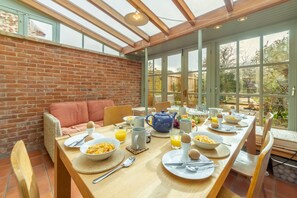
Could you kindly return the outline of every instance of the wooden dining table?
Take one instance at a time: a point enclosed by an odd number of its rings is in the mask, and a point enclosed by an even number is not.
[[[148,150],[139,154],[135,155],[136,159],[134,163],[129,168],[122,168],[105,179],[96,184],[91,183],[94,179],[104,174],[106,172],[94,174],[82,174],[77,172],[72,165],[73,159],[81,155],[79,149],[69,148],[64,145],[64,141],[70,136],[56,138],[55,147],[55,176],[54,174],[55,183],[54,196],[64,198],[71,197],[71,177],[83,196],[87,198],[92,197],[216,197],[229,173],[236,158],[247,139],[247,151],[252,154],[256,154],[255,116],[248,116],[243,121],[249,124],[247,127],[242,127],[235,133],[222,133],[209,130],[206,125],[198,127],[198,130],[208,130],[223,137],[223,141],[232,145],[228,147],[231,154],[227,157],[219,159],[212,159],[217,166],[211,176],[207,178],[199,180],[190,180],[179,177],[166,170],[162,163],[162,157],[168,152],[172,150],[170,143],[170,138],[151,137],[151,142],[147,144]],[[102,134],[107,137],[114,137],[114,126],[107,126],[96,129],[96,132]],[[125,152],[125,159],[133,154],[125,149],[131,142],[131,132],[128,132],[126,141],[118,148]]]

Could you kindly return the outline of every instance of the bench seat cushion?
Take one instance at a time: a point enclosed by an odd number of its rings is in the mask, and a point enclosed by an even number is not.
[[[62,128],[65,127],[70,127],[79,124],[83,123],[87,123],[89,121],[88,110],[87,102],[85,101],[81,101],[83,102],[68,102],[54,103],[50,105],[49,109],[50,113],[56,117],[60,122]]]
[[[86,131],[87,125],[87,123],[83,123],[81,124],[76,125],[69,127],[64,127],[60,128],[62,129],[62,135],[67,135],[79,132],[83,132]],[[95,122],[95,128],[99,128],[103,126],[103,121],[97,121],[99,122]]]

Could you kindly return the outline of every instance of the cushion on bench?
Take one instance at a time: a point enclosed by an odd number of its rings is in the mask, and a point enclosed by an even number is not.
[[[87,102],[83,101],[81,102],[69,102],[55,103],[51,104],[49,108],[49,112],[53,115],[60,121],[61,127],[68,127],[83,123],[87,123],[89,121],[88,110]]]
[[[94,122],[98,121],[102,121],[104,116],[104,108],[110,106],[114,106],[114,104],[113,100],[91,100],[87,102],[88,107],[89,119],[90,121],[94,121]]]

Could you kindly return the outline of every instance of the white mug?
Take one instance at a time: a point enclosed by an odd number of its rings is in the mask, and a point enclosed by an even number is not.
[[[140,117],[135,117],[134,119],[130,124],[131,127],[144,127],[144,117],[138,116]]]
[[[187,119],[181,119],[180,122],[180,130],[184,131],[186,133],[190,133],[192,130],[192,124],[191,120]]]
[[[134,127],[132,130],[132,143],[131,148],[135,150],[138,150],[145,149],[146,145],[146,131],[144,127]]]
[[[179,110],[179,114],[182,115],[186,115],[187,114],[186,109],[186,107],[180,107]]]

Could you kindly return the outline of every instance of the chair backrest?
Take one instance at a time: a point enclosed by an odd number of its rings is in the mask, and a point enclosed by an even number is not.
[[[247,198],[259,197],[262,189],[262,186],[265,175],[269,160],[273,144],[274,140],[272,133],[269,131],[268,131],[263,143],[264,147],[262,151],[260,152],[255,170],[253,175],[251,181],[248,191],[247,196]]]
[[[167,111],[167,108],[171,107],[171,103],[168,101],[164,102],[156,103],[155,106],[156,112],[159,112],[163,110],[163,111]]]
[[[266,137],[268,131],[271,131],[273,120],[273,114],[269,112],[268,112],[265,118],[265,120],[266,118],[265,123],[262,135],[262,139],[261,150],[259,151],[262,151],[264,147],[264,144],[263,144]]]
[[[104,112],[103,125],[105,126],[118,123],[123,122],[123,117],[128,116],[129,116],[133,115],[132,106],[130,105],[123,105],[119,106],[115,106],[105,107]]]
[[[15,173],[18,183],[21,197],[28,198],[38,198],[39,196],[39,192],[38,187],[34,173],[32,167],[26,148],[24,142],[21,140],[15,144],[13,149],[11,153],[11,158],[10,158],[14,173]]]

